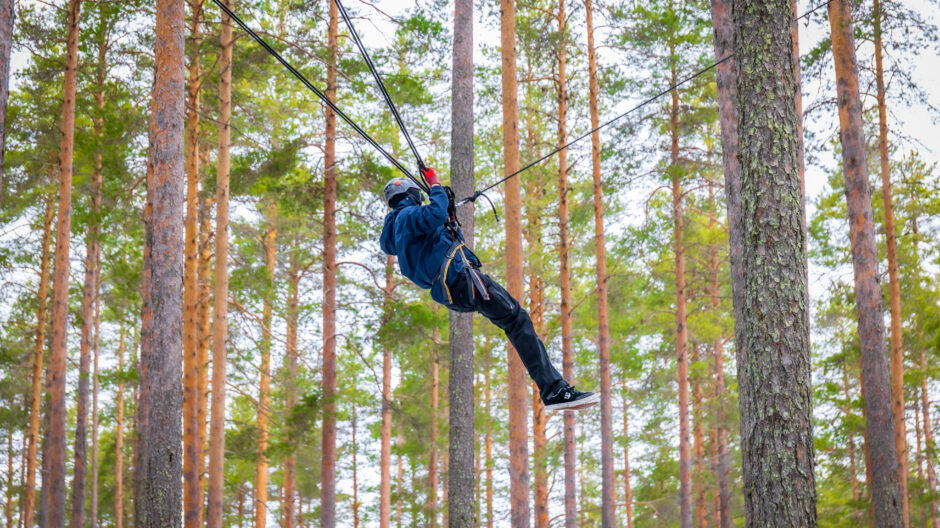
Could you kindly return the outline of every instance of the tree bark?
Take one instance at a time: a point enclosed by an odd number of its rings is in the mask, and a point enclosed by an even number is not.
[[[931,495],[930,506],[930,526],[933,528],[940,528],[940,515],[938,515],[938,506],[934,495],[937,485],[937,480],[934,462],[935,447],[932,428],[932,421],[927,383],[927,357],[926,352],[922,350],[920,360],[920,367],[923,372],[921,380],[921,411],[923,415],[923,425],[925,445],[925,451],[927,482],[927,493]]]
[[[98,505],[99,497],[98,493],[99,477],[99,410],[98,406],[99,380],[100,322],[100,307],[101,299],[99,290],[96,296],[94,326],[95,337],[93,346],[92,393],[92,436],[90,494],[89,500],[90,504],[89,522],[90,526],[96,528],[98,524]],[[100,268],[96,278],[100,288]]]
[[[474,370],[473,315],[449,312],[450,328],[450,357],[448,393],[449,409],[449,449],[448,528],[470,528],[475,525],[476,515],[473,493],[475,473],[474,468]],[[473,75],[473,0],[456,0],[454,6],[453,75],[452,79],[451,186],[457,196],[469,196],[474,190],[473,113],[474,96]],[[466,243],[472,249],[474,245],[474,229],[473,204],[458,209],[458,217]]]
[[[148,201],[147,232],[143,280],[144,286],[141,334],[139,417],[137,428],[138,455],[135,467],[135,527],[180,527],[182,518],[182,313],[184,162],[184,88],[185,22],[183,0],[158,0],[156,6],[155,64],[147,190]]]
[[[692,510],[691,453],[689,433],[689,379],[686,284],[685,272],[684,233],[683,193],[681,185],[681,169],[679,165],[679,98],[677,89],[671,92],[670,123],[670,165],[668,171],[672,186],[673,243],[674,261],[674,278],[676,302],[675,315],[678,395],[679,433],[680,523],[681,528],[692,528]],[[675,60],[670,60],[671,85],[678,83],[678,74]],[[670,43],[670,57],[675,57],[675,45]]]
[[[560,310],[563,374],[565,380],[574,380],[574,374],[570,254],[568,176],[567,149],[563,149],[558,153],[559,231],[559,254]],[[575,413],[565,412],[563,417],[564,481],[564,496],[565,528],[577,528],[576,456],[575,445]],[[557,77],[558,123],[557,144],[558,148],[567,143],[567,103],[568,99],[566,69],[567,22],[564,0],[559,0],[557,15],[558,30],[560,35],[557,53],[558,68]]]
[[[510,344],[507,348],[508,374],[510,509],[510,524],[516,528],[528,528],[530,524],[528,457],[528,421],[526,411],[526,392],[529,385],[524,367],[515,350]],[[515,0],[500,0],[501,56],[501,95],[503,132],[504,176],[511,174],[520,169],[517,89]],[[522,249],[521,191],[519,178],[511,178],[505,184],[506,256],[506,277],[508,294],[519,300],[524,295]]]
[[[230,158],[232,99],[232,62],[233,40],[231,19],[223,14],[220,39],[221,44],[220,63],[218,147],[216,194],[215,275],[215,284],[212,329],[212,389],[209,446],[207,528],[221,528],[223,519],[224,454],[225,446],[225,402],[226,380],[228,285],[228,243]],[[225,6],[232,8],[232,0],[225,0]]]
[[[72,508],[70,526],[74,528],[83,528],[85,521],[86,470],[88,461],[87,444],[89,373],[95,334],[95,307],[98,300],[101,244],[99,238],[102,174],[102,152],[95,152],[90,193],[90,219],[86,237],[85,266],[82,301],[81,302],[82,324],[81,328],[79,382],[77,395],[72,494]],[[97,89],[95,93],[97,114],[93,120],[94,133],[100,140],[103,136],[103,119],[102,114],[105,104],[106,61],[107,41],[101,37],[97,47],[97,60],[95,82]]]
[[[836,72],[842,149],[855,282],[855,294],[866,397],[867,419],[867,437],[871,445],[873,503],[875,510],[875,524],[879,527],[904,527],[903,503],[899,490],[898,447],[895,440],[895,423],[884,340],[885,336],[881,294],[878,276],[878,258],[874,235],[873,215],[867,168],[867,157],[858,84],[858,73],[851,15],[848,5],[840,0],[835,0],[828,6],[832,38],[832,46]]]
[[[197,409],[196,418],[197,474],[199,478],[198,492],[199,518],[199,526],[203,526],[206,513],[206,502],[205,497],[207,489],[206,456],[207,432],[209,412],[209,363],[212,329],[211,318],[213,301],[212,296],[211,274],[213,270],[212,261],[213,249],[211,241],[213,234],[211,220],[214,195],[208,194],[200,199],[199,212],[199,252],[198,279],[199,296],[197,307],[197,355],[196,359],[197,377]]]
[[[124,422],[124,361],[125,339],[125,326],[122,318],[120,328],[118,348],[117,352],[119,379],[117,386],[117,393],[115,398],[116,414],[115,449],[115,479],[114,506],[115,528],[123,528],[123,478]]]
[[[382,403],[381,412],[380,455],[380,528],[389,528],[391,517],[391,475],[390,471],[391,447],[391,406],[392,350],[391,346],[384,345],[383,350]],[[386,257],[383,315],[383,326],[389,325],[394,313],[394,308],[392,304],[394,288],[394,257],[390,255]]]
[[[606,258],[604,224],[604,202],[601,175],[600,138],[598,129],[599,123],[597,68],[595,52],[592,0],[585,0],[589,71],[589,101],[591,128],[595,130],[592,136],[592,159],[595,247],[598,317],[598,338],[601,418],[601,450],[602,482],[601,527],[612,528],[616,522],[615,515],[613,449],[611,413],[609,339]]]
[[[791,5],[785,0],[752,0],[735,4],[733,12],[736,70],[737,122],[741,176],[738,182],[726,171],[731,247],[732,283],[735,316],[746,526],[751,527],[812,527],[816,525],[814,470],[813,466],[811,364],[803,200],[799,171],[795,99],[796,87],[792,65]],[[722,119],[726,168],[731,145]],[[723,105],[720,115],[731,109]]]
[[[428,492],[426,499],[426,511],[428,518],[428,525],[432,528],[437,527],[437,513],[438,509],[437,490],[439,482],[438,477],[438,453],[437,444],[438,440],[439,386],[439,363],[436,345],[439,339],[437,327],[435,330],[431,345],[430,370],[430,392],[428,455],[428,466],[427,470]]]
[[[335,325],[336,309],[336,230],[335,215],[336,193],[336,157],[335,152],[336,130],[336,116],[331,110],[326,109],[324,161],[324,229],[323,274],[323,324],[322,393],[324,402],[322,410],[321,495],[320,522],[321,528],[335,528],[336,428],[335,394],[336,390],[336,329]],[[334,2],[330,2],[329,14],[327,77],[326,96],[331,100],[336,100],[336,66],[338,58],[338,12]]]
[[[15,17],[13,0],[0,0],[0,200],[2,200],[3,192],[3,159],[5,152],[5,145],[9,88],[10,65]]]
[[[898,470],[898,482],[905,528],[910,525],[910,508],[907,479],[908,469],[908,454],[906,436],[904,392],[904,369],[902,321],[897,250],[897,241],[888,148],[888,136],[887,117],[883,63],[883,48],[881,22],[882,12],[880,0],[874,0],[873,5],[874,43],[879,131],[878,141],[883,203],[885,218],[884,223],[889,282],[890,332],[890,362],[891,394],[894,416],[895,439]]]
[[[184,525],[189,526],[202,526],[200,458],[203,452],[200,442],[198,415],[199,404],[198,321],[199,286],[198,281],[199,264],[198,245],[199,236],[198,221],[199,211],[198,192],[200,153],[199,137],[201,94],[201,62],[199,49],[202,41],[201,28],[202,0],[188,0],[191,12],[191,22],[189,40],[191,47],[188,60],[188,75],[186,83],[187,102],[186,107],[186,144],[185,159],[186,181],[186,199],[183,322],[183,386],[183,411],[184,453],[183,469],[184,483]]]
[[[705,487],[702,478],[705,473],[705,449],[704,440],[702,383],[700,375],[691,376],[693,423],[694,463],[695,477],[693,481],[695,496],[695,523],[700,528],[707,528],[705,497]],[[691,363],[694,365],[700,361],[699,344],[695,343],[691,346],[692,352]]]
[[[47,310],[50,258],[50,246],[55,209],[55,201],[50,197],[46,197],[43,224],[39,279],[37,295],[37,323],[35,333],[29,420],[25,487],[22,514],[25,527],[34,527],[35,503],[35,483],[40,415],[41,411],[43,360],[47,319]]]
[[[291,251],[289,258],[288,287],[288,301],[286,323],[286,349],[287,355],[285,363],[287,367],[287,408],[286,413],[288,417],[297,403],[298,351],[299,288],[300,276],[300,264],[296,255],[296,251]],[[284,483],[285,507],[283,521],[284,528],[294,528],[296,522],[295,507],[296,479],[296,447],[292,441],[288,446],[288,451],[284,464]],[[388,528],[386,525],[380,528]]]
[[[715,438],[715,459],[716,479],[718,484],[717,497],[717,524],[719,528],[731,528],[730,509],[730,486],[728,477],[730,469],[730,462],[728,458],[727,423],[725,410],[724,349],[724,337],[720,335],[713,341],[715,390],[714,398],[716,411]],[[710,285],[711,307],[716,316],[720,310],[721,289],[720,274],[721,265],[717,246],[713,246],[710,251]],[[708,186],[709,200],[714,206],[709,218],[709,230],[715,230],[717,225],[717,204],[715,200],[713,180],[709,180]]]
[[[260,347],[260,368],[259,393],[257,415],[258,440],[256,458],[256,478],[254,488],[254,528],[265,528],[268,497],[268,463],[270,398],[270,354],[272,341],[273,305],[275,297],[276,246],[277,240],[277,203],[272,201],[267,206],[265,212],[267,227],[264,239],[265,269],[266,281],[264,293],[262,313],[262,337]]]
[[[78,56],[79,17],[81,0],[68,0],[67,20],[66,61],[63,85],[63,100],[59,157],[57,229],[53,285],[53,301],[51,325],[51,335],[52,339],[49,364],[47,371],[47,399],[48,427],[44,436],[43,469],[40,524],[42,528],[65,526],[65,468],[66,446],[65,424],[66,418],[65,390],[66,380],[69,274],[70,266],[71,199],[73,164],[76,95],[76,75]]]
[[[623,424],[624,446],[624,480],[626,528],[633,528],[633,502],[632,489],[630,479],[631,470],[630,469],[629,442],[628,417],[628,404],[626,394],[624,392],[623,401]]]

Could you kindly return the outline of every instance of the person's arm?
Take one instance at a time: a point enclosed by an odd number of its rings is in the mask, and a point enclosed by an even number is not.
[[[410,231],[418,233],[427,233],[432,231],[445,224],[448,219],[448,198],[443,188],[439,184],[432,187],[430,193],[430,204],[425,206],[408,207],[402,210],[399,214],[403,221],[406,228]]]
[[[393,213],[389,213],[386,217],[380,239],[380,245],[382,250],[389,255],[398,255],[395,247],[392,233],[394,228],[394,220],[395,216]]]

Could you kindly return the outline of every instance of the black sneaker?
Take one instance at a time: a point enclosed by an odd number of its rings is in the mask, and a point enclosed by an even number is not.
[[[597,404],[599,400],[599,395],[592,392],[583,392],[576,390],[572,385],[564,384],[543,400],[546,410],[566,410],[570,411],[583,409]]]

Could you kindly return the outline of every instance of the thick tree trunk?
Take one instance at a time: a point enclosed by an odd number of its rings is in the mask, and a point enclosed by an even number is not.
[[[41,409],[43,360],[47,319],[47,307],[50,260],[50,246],[55,209],[55,201],[50,197],[46,197],[43,224],[39,279],[37,295],[37,321],[34,344],[32,378],[26,461],[26,474],[24,496],[21,515],[25,526],[30,528],[34,527],[35,503],[35,484],[39,427]]]
[[[181,527],[182,515],[182,316],[184,161],[184,88],[185,22],[183,0],[158,0],[156,6],[155,66],[150,141],[146,248],[143,279],[144,286],[141,334],[139,421],[137,425],[138,457],[135,466],[135,527]]]
[[[49,364],[47,371],[47,429],[44,436],[42,489],[40,527],[56,528],[65,526],[65,468],[66,446],[65,424],[66,418],[65,390],[66,380],[68,308],[70,234],[71,228],[71,202],[76,96],[76,74],[78,57],[79,16],[81,0],[69,0],[67,18],[66,63],[63,85],[63,98],[59,160],[57,229],[53,285],[53,301],[51,325],[51,335],[52,339]]]
[[[473,315],[450,312],[450,357],[448,394],[449,402],[449,452],[450,464],[448,494],[448,528],[472,528],[476,517],[473,493],[474,476],[474,406]],[[454,6],[453,76],[452,81],[451,186],[457,196],[469,196],[474,190],[473,113],[474,96],[473,75],[473,0],[456,0]],[[473,205],[458,209],[458,216],[467,245],[474,248],[474,228]]]
[[[691,451],[689,433],[689,378],[686,286],[685,271],[683,193],[680,180],[681,169],[679,165],[679,99],[677,90],[672,90],[671,95],[670,122],[670,165],[668,170],[672,185],[673,247],[674,257],[674,278],[676,302],[675,313],[678,396],[679,430],[680,525],[683,528],[692,528],[692,514]],[[675,61],[671,60],[670,68],[671,76],[671,84],[675,85],[678,81],[677,67]],[[670,57],[675,56],[675,46],[670,44]]]
[[[867,419],[867,437],[871,445],[873,503],[875,510],[875,524],[879,527],[904,527],[903,503],[899,491],[899,477],[894,415],[891,402],[891,390],[884,344],[885,332],[878,272],[878,258],[874,235],[873,215],[867,168],[867,157],[858,84],[858,71],[849,5],[841,0],[834,0],[829,6],[832,46],[836,72],[842,149],[855,282],[855,294],[866,397]]]
[[[114,518],[115,522],[115,528],[123,528],[123,517],[124,513],[123,504],[123,483],[124,459],[123,455],[124,445],[124,384],[123,380],[125,337],[125,326],[122,318],[121,323],[118,348],[117,352],[118,368],[121,378],[117,385],[117,393],[115,397],[116,415],[115,448]]]
[[[559,238],[560,319],[561,323],[563,378],[570,382],[574,377],[571,284],[569,217],[568,176],[567,149],[563,149],[558,154],[558,168],[559,216],[558,220]],[[575,448],[575,413],[565,412],[563,417],[564,481],[564,498],[565,528],[577,528],[577,494],[575,478],[577,460]],[[567,102],[568,98],[566,70],[567,20],[564,0],[559,0],[557,15],[559,38],[557,54],[558,67],[557,76],[558,123],[557,146],[560,147],[567,143]]]
[[[0,200],[3,195],[3,159],[5,152],[5,145],[10,68],[11,55],[15,14],[14,13],[14,0],[0,0]]]
[[[515,350],[510,344],[507,348],[508,375],[510,507],[510,524],[516,528],[528,528],[530,524],[528,454],[528,421],[526,411],[526,393],[529,385],[525,370]],[[501,56],[502,68],[501,72],[504,174],[508,176],[520,169],[517,89],[515,0],[500,0]],[[522,244],[521,193],[519,178],[512,178],[505,183],[506,257],[507,292],[517,300],[524,296]]]
[[[934,493],[937,487],[937,480],[934,463],[934,459],[935,447],[932,428],[932,421],[927,383],[927,354],[922,349],[920,359],[920,367],[923,373],[921,380],[921,411],[923,415],[925,448],[925,452],[927,481],[927,493],[931,496],[930,505],[930,526],[933,528],[940,528],[940,514],[938,514],[938,504],[934,497]]]
[[[207,528],[222,528],[223,508],[225,429],[226,358],[227,354],[228,264],[229,187],[232,102],[232,63],[233,39],[231,19],[223,14],[220,35],[221,48],[219,65],[220,71],[218,145],[216,196],[215,281],[212,332],[212,389],[209,446]],[[231,9],[232,0],[225,0],[225,5]]]
[[[909,526],[910,510],[907,479],[908,463],[905,420],[903,342],[896,230],[890,171],[890,161],[888,149],[888,134],[883,63],[883,48],[881,23],[882,13],[880,0],[874,0],[873,6],[874,40],[879,132],[878,142],[883,202],[885,218],[884,223],[886,238],[886,253],[888,264],[890,320],[890,358],[891,398],[894,415],[895,439],[898,469],[898,482],[903,514],[904,526]]]
[[[599,375],[600,379],[602,492],[601,511],[601,527],[610,528],[616,524],[615,516],[613,450],[613,439],[611,415],[609,340],[606,255],[604,225],[604,203],[601,170],[600,136],[597,130],[599,121],[597,68],[595,52],[592,0],[585,0],[587,43],[589,70],[589,102],[591,126],[595,131],[592,135],[592,159],[594,222],[594,239],[596,267],[598,322]]]
[[[198,246],[199,232],[198,228],[199,204],[198,192],[200,155],[199,136],[201,93],[201,73],[199,48],[202,41],[201,30],[202,0],[188,0],[191,11],[191,22],[189,40],[191,46],[188,61],[186,120],[186,149],[185,153],[186,197],[183,321],[183,386],[183,410],[184,454],[183,468],[184,484],[184,525],[189,526],[202,526],[200,458],[203,452],[200,442],[198,415],[199,402],[198,322],[199,285],[198,281],[199,263]]]
[[[735,316],[745,507],[747,527],[812,527],[816,525],[814,469],[813,465],[811,372],[803,200],[799,170],[794,78],[792,65],[791,5],[786,0],[752,0],[735,4],[733,14],[735,39],[737,118],[741,178],[736,182],[732,172],[726,172],[731,246],[732,282]],[[726,169],[732,144],[725,117],[722,121]],[[719,93],[728,89],[726,76],[719,84]],[[726,91],[720,102],[733,100]],[[721,105],[720,115],[732,109]]]
[[[321,496],[320,521],[321,528],[335,528],[336,428],[335,394],[336,390],[336,359],[335,355],[336,341],[336,227],[335,218],[337,161],[335,153],[336,131],[336,115],[327,108],[326,113],[324,160],[324,195],[323,310],[322,394],[324,403],[322,409]],[[329,11],[327,78],[326,96],[335,102],[338,52],[338,12],[334,2],[330,2]]]
[[[102,174],[102,152],[95,152],[90,193],[90,217],[86,241],[85,270],[81,305],[82,321],[80,346],[79,379],[76,410],[76,422],[73,470],[71,526],[75,528],[83,528],[85,521],[85,500],[86,490],[88,403],[89,373],[95,334],[95,307],[98,300],[101,244],[99,238]],[[97,48],[96,90],[95,94],[97,113],[93,121],[94,132],[99,139],[103,137],[103,113],[105,102],[104,85],[106,81],[106,64],[107,42],[102,37]]]
[[[268,204],[265,213],[268,226],[264,239],[266,283],[264,293],[262,313],[262,337],[260,347],[260,368],[259,393],[257,415],[257,425],[258,431],[256,461],[256,477],[254,485],[254,528],[265,528],[268,497],[268,464],[270,397],[270,355],[272,340],[273,304],[276,295],[274,278],[276,265],[277,205],[273,201]]]
[[[383,350],[382,402],[381,413],[380,452],[380,528],[389,528],[391,517],[391,475],[390,471],[391,455],[391,409],[392,347],[385,345]],[[387,256],[385,268],[385,279],[383,313],[383,326],[389,325],[394,313],[394,308],[392,304],[395,285],[394,280],[394,256]],[[452,334],[451,340],[455,339]]]
[[[291,251],[289,259],[288,288],[288,301],[286,319],[286,359],[287,373],[286,392],[287,406],[286,414],[290,414],[292,408],[297,404],[298,394],[297,384],[298,370],[298,335],[299,301],[300,264],[296,256],[296,251]],[[285,506],[283,518],[283,528],[294,528],[296,522],[295,505],[296,481],[296,446],[291,443],[288,447],[288,451],[284,464],[284,500]]]

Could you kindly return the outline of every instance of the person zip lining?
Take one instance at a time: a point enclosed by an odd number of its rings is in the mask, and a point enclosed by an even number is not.
[[[599,394],[579,391],[565,381],[551,362],[527,312],[503,287],[486,274],[480,272],[481,262],[465,244],[463,235],[452,214],[454,209],[452,192],[441,185],[433,168],[420,171],[430,187],[430,204],[423,204],[423,196],[417,185],[405,178],[394,178],[384,187],[384,198],[391,211],[386,215],[380,241],[382,250],[389,255],[397,256],[401,273],[421,288],[429,290],[433,300],[456,312],[478,312],[505,332],[539,390],[541,399],[547,410],[581,410],[599,402]]]

